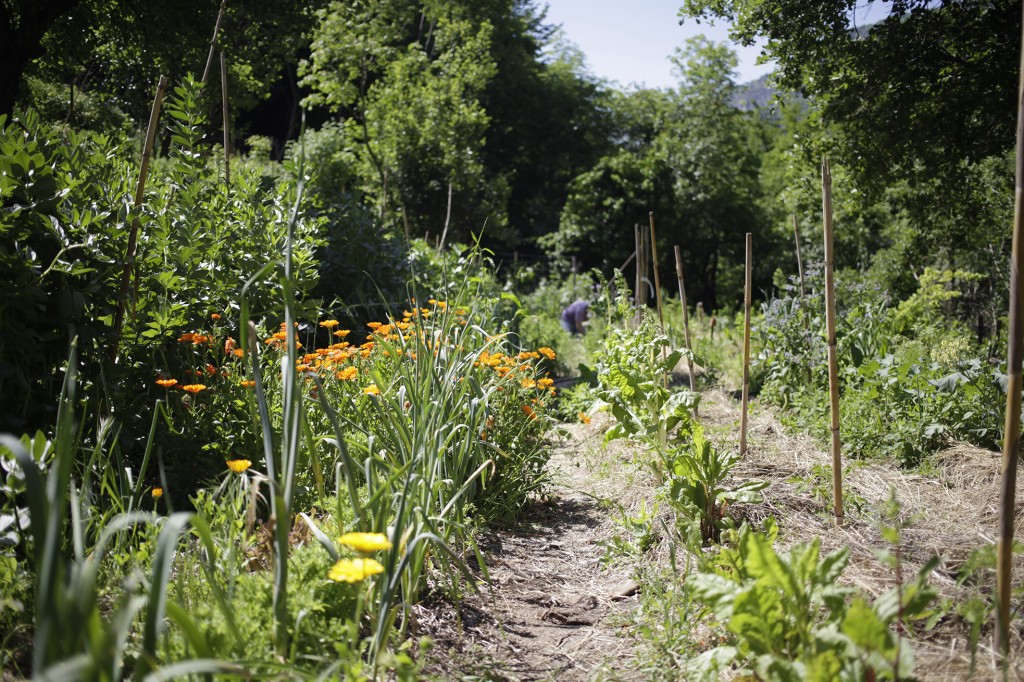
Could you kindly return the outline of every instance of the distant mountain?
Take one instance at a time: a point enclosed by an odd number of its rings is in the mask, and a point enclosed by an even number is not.
[[[775,97],[778,92],[770,82],[770,73],[750,82],[739,85],[736,94],[733,99],[733,105],[744,111],[751,111],[770,108]]]

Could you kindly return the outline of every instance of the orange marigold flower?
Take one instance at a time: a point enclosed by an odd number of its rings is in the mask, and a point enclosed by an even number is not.
[[[537,381],[537,386],[541,389],[547,389],[552,387],[554,380],[548,377],[544,377]]]
[[[370,329],[372,330],[376,330],[382,326],[382,323],[374,321],[370,322],[368,322],[366,326]]]
[[[195,334],[193,333],[184,333],[177,339],[181,343],[189,343],[193,341]]]
[[[524,389],[532,389],[536,387],[538,383],[533,379],[528,377],[521,380],[521,387]]]
[[[358,369],[354,366],[349,366],[339,371],[335,374],[336,378],[343,381],[352,380],[356,377],[358,373]]]
[[[185,391],[193,394],[197,394],[202,391],[207,389],[207,386],[200,384],[192,384],[188,385],[185,385],[180,388]]]
[[[530,405],[522,405],[522,411],[531,419],[536,419],[537,417],[534,411]]]
[[[239,348],[237,348],[232,351],[232,353],[234,356],[239,358],[243,358],[245,354],[243,350]]]
[[[177,384],[177,379],[157,379],[156,384],[164,388],[168,388]]]
[[[243,380],[240,385],[246,388],[253,388],[256,384],[257,383],[253,380]]]
[[[591,420],[590,416],[583,412],[579,412],[578,417],[582,423],[586,424],[590,424]]]
[[[340,329],[333,332],[333,335],[337,337],[342,338],[346,337],[350,332],[350,330],[344,329]]]
[[[216,374],[216,369],[212,364],[208,363],[207,363],[206,367],[206,371],[209,375],[213,375]]]
[[[319,326],[330,329],[339,325],[339,321],[335,319],[329,319],[331,320],[326,320],[319,323]]]
[[[214,313],[210,316],[212,320],[219,320],[221,319],[221,315],[217,313]]]
[[[363,389],[362,393],[369,395],[378,396],[380,395],[380,391],[376,384],[371,384],[364,389]]]
[[[224,348],[224,355],[231,355],[236,349],[237,343],[234,338],[229,336],[225,341]]]
[[[555,351],[548,347],[541,347],[536,351],[548,359],[552,361],[556,359],[556,355]]]
[[[234,460],[228,460],[226,463],[229,469],[236,474],[240,474],[250,468],[252,463],[249,459],[236,459]]]

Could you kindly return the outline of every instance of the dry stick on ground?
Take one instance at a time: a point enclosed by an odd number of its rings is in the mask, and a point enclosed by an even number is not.
[[[121,279],[117,313],[115,318],[114,331],[115,341],[111,349],[111,359],[115,359],[118,352],[126,305],[135,263],[135,258],[140,225],[138,214],[142,204],[149,166],[149,159],[154,143],[162,101],[167,82],[166,76],[160,76],[150,116],[133,206],[134,217],[132,222]]]
[[[746,257],[745,266],[744,315],[743,368],[742,398],[740,440],[740,457],[744,457],[747,449],[747,436],[749,388],[750,342],[752,286],[752,233],[746,233],[745,242]]]
[[[1008,350],[1008,379],[1003,451],[999,530],[997,549],[997,594],[998,598],[997,623],[998,650],[1005,670],[1008,663],[1012,566],[1012,550],[1014,534],[1016,476],[1019,456],[1021,427],[1022,354],[1024,342],[1024,320],[1022,316],[1021,273],[1024,266],[1024,214],[1024,112],[1024,32],[1022,32],[1022,49],[1019,82],[1018,118],[1016,136],[1016,160],[1015,205],[1011,263]]]
[[[686,346],[689,353],[687,360],[690,387],[691,391],[696,391],[692,353],[692,348],[688,317],[688,309],[685,288],[680,246],[675,245],[674,250],[676,270],[680,300],[681,304],[684,335]]]
[[[200,83],[205,84],[207,81],[214,54],[225,7],[227,0],[222,0],[219,9],[212,38],[211,38],[207,61],[204,70]]]
[[[227,72],[224,52],[220,52],[222,100],[223,130],[224,164],[225,168],[225,184],[230,186],[230,176],[229,159],[230,155],[229,116],[227,82]]]
[[[833,226],[830,165],[826,157],[822,163],[822,182],[825,268],[827,339],[828,347],[828,362],[830,397],[830,421],[834,511],[836,524],[840,527],[843,523],[842,469],[840,434],[839,398],[834,271]]]

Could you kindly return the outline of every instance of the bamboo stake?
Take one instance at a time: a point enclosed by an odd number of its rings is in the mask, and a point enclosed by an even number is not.
[[[804,271],[803,273],[798,223],[797,217],[794,213],[792,217],[793,221],[795,248],[798,268],[799,282],[801,301],[801,309],[804,329],[807,331],[809,322],[807,316],[807,302],[805,290]]]
[[[1012,550],[1014,534],[1016,477],[1020,450],[1021,425],[1022,355],[1024,351],[1024,318],[1022,314],[1021,275],[1024,268],[1024,164],[1024,32],[1022,32],[1022,49],[1019,79],[1018,116],[1016,135],[1016,163],[1015,204],[1011,264],[1008,342],[1008,379],[1003,450],[1000,504],[999,535],[997,543],[997,649],[1001,657],[1003,669],[1007,669],[1010,645],[1010,604],[1012,581]]]
[[[641,318],[642,284],[642,272],[643,252],[640,228],[638,224],[634,224],[636,263],[635,290],[636,326],[639,327]]]
[[[225,181],[226,185],[230,186],[230,173],[229,160],[230,154],[229,117],[227,82],[227,73],[225,55],[221,51],[220,57],[222,96],[223,132],[224,162],[225,166]]]
[[[681,306],[685,341],[687,350],[692,352],[692,348],[688,317],[688,308],[685,290],[684,277],[680,247],[675,245],[674,250],[676,269]],[[695,392],[696,390],[692,354],[687,359],[690,389]]]
[[[208,57],[200,83],[205,85],[208,79],[209,72],[212,62],[225,7],[227,0],[222,0],[219,9],[212,38],[211,39]]]
[[[744,292],[744,331],[743,354],[743,374],[740,441],[740,457],[745,457],[747,447],[749,388],[750,342],[751,315],[752,261],[752,233],[746,233],[745,287]]]
[[[834,268],[832,200],[831,193],[831,177],[828,159],[824,158],[822,164],[822,179],[826,298],[826,317],[828,352],[828,364],[831,414],[830,419],[834,513],[837,526],[841,526],[843,522],[842,468],[840,432],[838,366],[837,352]]]
[[[650,242],[654,279],[656,303],[658,312],[660,326],[664,331],[664,324],[659,272],[658,267],[659,263],[658,259],[656,241],[656,234],[654,216],[654,211],[649,211],[650,237]]]
[[[160,75],[148,125],[133,206],[134,217],[130,231],[121,279],[117,310],[114,326],[114,335],[115,341],[111,349],[111,359],[116,359],[119,347],[126,305],[131,283],[132,274],[134,270],[138,236],[140,225],[138,213],[143,201],[149,166],[149,159],[154,143],[164,91],[167,84],[166,76]]]

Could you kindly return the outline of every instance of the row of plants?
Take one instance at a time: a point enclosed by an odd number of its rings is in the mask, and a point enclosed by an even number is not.
[[[839,279],[837,328],[843,448],[853,458],[892,460],[905,468],[919,465],[927,456],[957,440],[996,450],[1001,442],[1006,385],[1005,362],[990,360],[999,339],[980,344],[956,312],[962,295],[980,276],[964,271],[940,271],[927,268],[920,277],[917,293],[897,304],[890,303],[885,293],[849,274]],[[753,371],[762,401],[785,408],[782,418],[824,440],[828,437],[828,379],[824,371],[826,351],[823,314],[823,284],[820,271],[812,270],[806,279],[803,297],[796,282],[780,283],[779,294],[765,303],[752,329],[759,350]]]
[[[130,152],[102,139],[47,127],[31,115],[2,122],[4,214],[4,315],[21,309],[25,335],[5,335],[2,358],[18,371],[3,372],[6,423],[0,446],[4,480],[0,504],[0,665],[12,674],[60,679],[177,679],[189,675],[262,676],[321,679],[417,678],[419,661],[414,608],[429,592],[455,601],[476,583],[484,565],[474,535],[484,522],[512,523],[545,479],[544,437],[554,396],[555,350],[523,347],[509,331],[520,301],[498,289],[484,251],[459,247],[443,255],[411,244],[405,302],[381,301],[377,322],[341,305],[324,306],[311,297],[317,278],[321,210],[305,193],[308,169],[300,148],[292,165],[270,175],[258,164],[235,163],[227,186],[201,130],[200,85],[186,78],[169,101],[168,156],[157,159],[139,211],[130,201],[135,172]],[[131,225],[140,226],[134,287],[120,286]],[[51,307],[66,290],[75,304],[49,320],[50,307],[32,308],[33,295]],[[115,323],[119,303],[126,312],[121,329]]]
[[[928,577],[940,561],[936,558],[907,577],[900,557],[902,520],[894,498],[881,511],[882,534],[889,546],[878,557],[896,576],[892,590],[871,600],[841,581],[851,556],[847,547],[822,555],[820,540],[777,548],[780,527],[771,516],[757,523],[733,519],[733,509],[749,509],[761,503],[765,481],[739,479],[735,474],[740,455],[715,445],[693,413],[698,401],[689,391],[665,381],[686,349],[674,350],[649,314],[638,329],[620,327],[609,333],[592,394],[616,420],[606,433],[606,440],[625,437],[634,441],[640,453],[635,460],[652,473],[657,497],[637,514],[622,513],[620,521],[627,537],[617,536],[609,543],[610,555],[642,556],[659,543],[667,545],[668,567],[649,561],[636,562],[642,597],[633,619],[634,631],[646,651],[637,662],[648,679],[716,680],[727,674],[762,680],[823,680],[908,679],[915,665],[909,640],[918,629],[930,628],[950,611],[951,604],[937,601]]]

